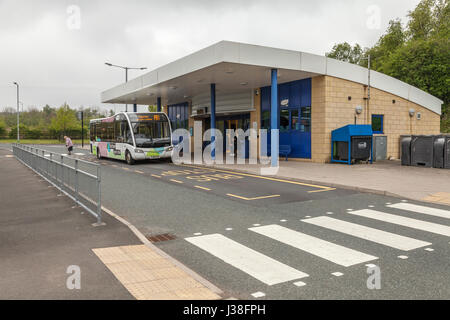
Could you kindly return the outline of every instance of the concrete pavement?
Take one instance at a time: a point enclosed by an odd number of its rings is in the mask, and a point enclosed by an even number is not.
[[[150,245],[143,244],[127,225],[104,213],[103,220],[107,225],[94,228],[91,224],[96,221],[68,198],[63,196],[58,196],[59,192],[31,170],[17,161],[9,150],[0,149],[0,299],[85,299],[89,300],[102,299],[190,299],[219,299],[218,290],[214,292],[207,288],[199,277],[194,278],[189,270]],[[66,282],[79,271],[79,287],[69,288]],[[78,281],[68,281],[73,284]]]
[[[58,192],[33,172],[17,161],[8,151],[0,150],[0,239],[0,299],[133,299],[132,295],[119,283],[90,249],[95,248],[135,244],[139,244],[138,240],[124,225],[109,217],[105,217],[106,227],[92,228],[93,218],[82,212],[81,208],[73,208],[75,203],[66,197],[58,197]],[[69,266],[79,266],[81,273],[81,289],[69,290],[65,284],[69,276],[66,272]]]

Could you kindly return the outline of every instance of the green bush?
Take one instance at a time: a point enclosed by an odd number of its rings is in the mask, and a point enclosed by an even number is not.
[[[26,134],[25,138],[30,139],[40,139],[42,137],[42,133],[40,129],[36,128],[32,129],[29,129],[26,133]]]
[[[28,127],[22,124],[20,124],[19,129],[20,138],[22,139],[26,137],[28,133]],[[12,127],[8,135],[10,139],[14,139],[17,138],[17,126],[13,126],[15,127]]]
[[[0,138],[3,138],[6,134],[6,125],[2,122],[0,120]]]

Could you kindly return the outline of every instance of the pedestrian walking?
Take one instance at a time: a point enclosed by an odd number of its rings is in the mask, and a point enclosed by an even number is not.
[[[69,137],[65,136],[64,135],[65,143],[65,144],[68,150],[68,155],[71,155],[73,150],[73,145],[72,141]]]

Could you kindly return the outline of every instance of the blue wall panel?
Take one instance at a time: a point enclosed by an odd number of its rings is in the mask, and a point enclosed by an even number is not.
[[[311,79],[305,79],[278,85],[278,91],[279,95],[278,100],[278,108],[293,110],[299,110],[299,115],[301,112],[301,107],[311,107]],[[311,132],[304,132],[300,130],[296,130],[292,124],[292,117],[291,120],[291,129],[286,132],[280,132],[280,145],[290,145],[292,150],[291,157],[300,158],[311,158]],[[270,110],[271,93],[271,87],[261,88],[261,110],[262,112]],[[288,104],[284,106],[281,106],[281,100],[289,100]],[[270,138],[270,133],[267,134]]]

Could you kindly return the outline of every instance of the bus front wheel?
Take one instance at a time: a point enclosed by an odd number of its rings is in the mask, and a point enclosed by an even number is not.
[[[136,162],[135,161],[132,157],[130,152],[127,149],[126,153],[125,158],[128,165],[132,165]]]

